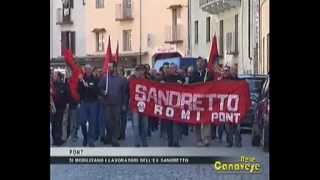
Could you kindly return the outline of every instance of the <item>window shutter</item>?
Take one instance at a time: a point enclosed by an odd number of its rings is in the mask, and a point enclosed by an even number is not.
[[[235,49],[234,49],[236,54],[237,52],[238,54],[238,15],[235,15],[235,38],[234,36],[235,41],[234,39],[235,45]]]
[[[267,72],[265,73],[269,73],[270,63],[270,35],[268,32],[267,37]]]
[[[219,25],[220,29],[219,37],[220,43],[219,41],[220,46],[219,50],[220,48],[220,54],[219,52],[220,56],[223,56],[224,54],[224,46],[223,48],[224,44],[224,40],[223,42],[224,38],[223,25],[223,20],[220,20],[220,27]]]
[[[67,33],[63,31],[61,33],[61,56],[63,56],[63,51],[66,47],[67,49],[66,45],[67,41],[66,43],[66,37]]]
[[[195,21],[195,44],[198,44],[198,21]]]
[[[69,0],[70,2],[70,8],[74,8],[74,1],[73,0]]]
[[[207,17],[206,20],[206,42],[210,42],[210,17]]]
[[[123,37],[122,35],[123,41],[123,51],[126,51],[126,34],[124,29],[123,33]]]
[[[104,34],[105,33],[101,32],[101,37],[102,35],[101,39],[102,43],[102,51],[104,51]]]
[[[74,55],[76,55],[76,50],[75,52],[76,48],[75,45],[76,41],[75,43],[76,39],[75,36],[75,32],[70,32],[71,34],[71,49]]]

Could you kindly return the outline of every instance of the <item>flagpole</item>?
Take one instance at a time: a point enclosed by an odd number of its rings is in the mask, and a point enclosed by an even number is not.
[[[206,68],[206,70],[204,78],[204,83],[206,83],[207,76],[208,72],[208,68]]]
[[[105,95],[107,95],[108,91],[108,84],[109,80],[108,76],[109,74],[107,70],[106,81],[106,86]]]

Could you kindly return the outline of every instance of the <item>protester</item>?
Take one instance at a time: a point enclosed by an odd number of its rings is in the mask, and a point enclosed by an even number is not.
[[[185,69],[184,77],[184,81],[185,83],[183,84],[190,84],[190,80],[193,72],[194,71],[193,66],[189,66],[189,67]],[[189,132],[189,126],[188,124],[184,124],[180,126],[182,126],[182,134],[185,134],[183,135],[188,136]]]
[[[147,79],[151,80],[151,72],[150,71],[151,69],[149,64],[144,64],[146,77]]]
[[[98,80],[92,73],[92,69],[91,65],[87,64],[86,66],[85,64],[85,72],[84,76],[80,75],[79,79],[79,83],[80,105],[80,111],[81,123],[88,123],[89,125],[87,133],[87,138],[84,138],[83,145],[84,146],[88,145],[91,147],[95,147],[94,143],[96,138],[96,131],[98,100]],[[84,134],[86,134],[85,131]]]
[[[143,146],[145,147],[148,146],[147,140],[148,122],[148,117],[139,112],[132,112],[133,127],[134,135],[134,143],[136,147]],[[140,65],[136,67],[135,72],[135,78],[138,79],[144,79],[146,78],[145,73],[145,67],[142,65]]]
[[[118,66],[117,68],[117,72],[120,77],[121,77],[124,88],[124,91],[126,99],[124,101],[124,108],[121,109],[120,127],[120,133],[119,140],[125,140],[126,135],[127,119],[129,100],[129,83],[127,79],[125,78],[124,73],[125,73],[123,67]]]
[[[231,147],[235,144],[236,147],[241,147],[241,137],[240,128],[240,124],[236,124],[226,123],[225,126],[225,128],[227,136],[227,147]],[[231,70],[232,69],[228,66],[225,66],[223,70],[224,70],[223,75],[223,79],[226,80],[238,80],[236,72]]]
[[[104,94],[104,102],[106,109],[106,116],[107,132],[107,136],[105,140],[105,144],[107,144],[111,143],[112,146],[120,146],[118,140],[120,133],[120,119],[121,109],[125,109],[125,100],[127,99],[125,91],[124,82],[123,84],[122,78],[117,75],[115,67],[113,63],[109,63],[108,67],[109,69],[107,74],[101,79],[99,83],[99,87],[101,94]]]
[[[100,137],[100,141],[103,142],[104,142],[106,128],[105,121],[105,110],[102,98],[99,92],[98,91],[97,97],[98,95],[97,106],[97,112],[95,127],[95,140],[98,140]],[[101,69],[97,68],[95,68],[93,72],[93,75],[97,80],[99,82],[101,78]]]
[[[197,62],[197,70],[193,72],[192,77],[191,75],[190,83],[200,83],[207,82],[213,80],[211,73],[207,73],[206,68],[206,61],[202,57],[198,57]],[[200,124],[202,125],[195,125],[195,132],[197,144],[199,146],[204,146],[202,145],[209,146],[210,140],[210,134],[211,136],[210,129],[211,131],[210,125],[204,125]]]
[[[62,126],[63,116],[66,109],[68,98],[68,90],[66,85],[64,81],[63,80],[63,74],[59,72],[54,74],[52,92],[53,102],[55,106],[55,113],[53,114],[52,121],[52,131],[53,145],[61,146],[64,142],[62,139]]]
[[[168,75],[169,77],[169,63],[167,62],[165,62],[160,69],[160,75],[158,80],[160,80],[158,81],[162,83],[166,82],[164,80]],[[160,137],[165,137],[165,134],[167,134],[167,123],[162,119],[160,119]]]
[[[69,96],[69,109],[70,127],[71,139],[74,143],[75,142],[78,140],[78,135],[77,133],[79,125],[80,122],[78,118],[79,118],[78,113],[79,109],[78,108],[79,102],[78,102],[71,96]],[[69,92],[70,93],[71,95],[71,92]],[[70,91],[70,87],[69,90]],[[84,127],[85,129],[85,126]]]
[[[70,117],[70,100],[69,102],[70,96],[69,87],[68,83],[69,79],[70,78],[66,77],[68,74],[67,72],[66,74],[64,80],[65,85],[66,83],[68,96],[69,99],[67,99],[67,104],[66,108],[64,112],[62,124],[62,140],[66,141],[70,136],[71,127],[70,124],[71,126]]]
[[[168,143],[169,148],[170,147],[174,146],[175,147],[180,147],[179,140],[181,132],[181,126],[175,122],[167,120],[164,120],[165,124],[167,124]],[[168,75],[165,76],[163,81],[162,82],[162,83],[166,82],[171,83],[182,84],[184,81],[183,77],[180,76],[177,71],[177,65],[173,63],[171,63],[169,69],[169,71]]]

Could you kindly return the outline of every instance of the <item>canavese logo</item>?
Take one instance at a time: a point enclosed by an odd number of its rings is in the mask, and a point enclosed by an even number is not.
[[[260,173],[261,171],[261,164],[258,162],[257,162],[255,157],[251,157],[241,156],[239,161],[237,162],[229,162],[215,161],[213,165],[214,170],[215,170],[220,173]]]

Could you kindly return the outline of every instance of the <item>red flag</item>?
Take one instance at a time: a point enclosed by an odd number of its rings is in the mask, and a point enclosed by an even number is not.
[[[111,61],[112,63],[112,55],[111,48],[110,37],[109,35],[108,44],[107,50],[106,52],[104,62],[103,69],[103,73],[105,73],[103,74],[108,73],[108,68],[109,70],[108,66]]]
[[[212,43],[209,57],[208,66],[207,66],[209,71],[212,72],[214,71],[214,67],[218,56],[217,41],[216,36],[215,34],[212,40]]]
[[[64,59],[67,65],[71,68],[72,74],[72,75],[69,81],[70,92],[73,99],[78,102],[80,101],[80,96],[78,91],[78,87],[79,75],[82,74],[82,71],[80,67],[74,62],[74,58],[72,53],[71,50],[67,49],[65,50],[64,51]]]
[[[114,61],[117,65],[118,64],[120,60],[119,55],[119,45],[117,40],[117,45],[115,57],[114,56]]]

